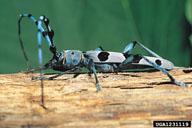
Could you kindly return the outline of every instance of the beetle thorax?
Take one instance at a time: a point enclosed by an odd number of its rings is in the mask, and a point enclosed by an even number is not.
[[[81,64],[84,58],[83,53],[81,51],[77,50],[64,50],[63,53],[63,65],[68,66],[66,67],[71,67],[71,68]]]

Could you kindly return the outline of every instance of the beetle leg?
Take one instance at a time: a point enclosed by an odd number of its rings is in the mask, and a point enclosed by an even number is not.
[[[96,83],[96,86],[97,92],[101,90],[101,86],[98,79],[96,70],[95,65],[92,59],[86,58],[88,59],[85,59],[84,65],[88,68],[90,72],[94,74],[95,79]]]
[[[100,45],[99,47],[94,50],[96,51],[104,51],[104,50]]]
[[[163,58],[157,54],[153,51],[148,48],[139,42],[135,41],[132,41],[134,42],[129,43],[125,48],[123,51],[123,53],[129,55],[132,51],[137,43],[137,45],[138,45],[146,51],[151,55],[158,58]]]
[[[132,42],[130,43],[124,48],[123,53],[124,54],[130,54],[134,48],[136,44],[136,42]]]
[[[131,54],[118,66],[118,70],[120,70],[127,66],[128,65],[133,62],[134,58],[135,57]]]
[[[32,73],[36,71],[45,70],[50,69],[52,68],[44,67],[36,67],[38,68],[33,68],[29,70],[25,71],[22,72],[27,74],[28,73]]]
[[[80,69],[80,67],[77,67],[73,68],[69,70],[62,72],[59,73],[53,76],[49,77],[45,78],[47,77],[39,77],[41,76],[36,77],[32,77],[32,80],[42,80],[40,79],[47,80],[52,80],[56,78],[65,74],[74,72],[75,71]],[[77,75],[77,76],[81,73],[75,73],[75,75],[73,77]],[[38,69],[38,68],[37,67],[37,69]],[[47,67],[47,69],[48,69],[48,68]]]
[[[73,76],[73,78],[75,78],[81,74],[82,73],[75,73]]]
[[[173,84],[184,87],[185,86],[187,86],[187,84],[183,82],[178,81],[170,74],[169,73],[167,70],[161,67],[155,63],[154,63],[144,56],[141,55],[142,58],[144,59],[156,69],[160,70],[161,71],[166,75],[167,75]]]
[[[73,72],[79,69],[79,67],[74,67],[76,68],[73,68],[64,72],[62,72],[54,76],[49,77],[46,79],[51,80],[52,80],[63,75],[67,73]],[[74,79],[76,74],[73,76]],[[80,74],[80,73],[79,72],[79,74]]]
[[[62,72],[58,74],[47,78],[48,80],[52,80],[65,74],[65,72]]]

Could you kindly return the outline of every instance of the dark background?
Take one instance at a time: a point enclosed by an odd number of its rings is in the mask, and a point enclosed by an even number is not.
[[[186,5],[191,7],[192,3],[191,0],[185,1],[187,0],[0,0],[0,5],[1,9],[0,14],[0,35],[1,39],[0,54],[0,73],[6,73],[17,72],[22,70],[26,70],[26,64],[20,48],[17,30],[18,32],[17,24],[20,13],[31,13],[37,18],[43,14],[50,18],[51,25],[55,32],[55,37],[54,37],[58,50],[69,49],[76,49],[84,51],[93,49],[101,45],[106,50],[121,52],[128,42],[135,40],[139,41],[163,57],[173,62],[177,66],[182,66],[189,67],[192,63],[192,46],[189,40],[189,36],[191,33],[191,28],[190,24],[187,20],[186,14],[188,15],[188,20],[191,16],[191,12],[186,13]],[[37,41],[36,36],[37,28],[30,20],[26,19],[22,21],[22,35],[24,40],[25,46],[32,64],[34,67],[38,66],[37,51]],[[43,51],[44,63],[50,59],[51,55],[45,43],[43,44]],[[144,52],[136,47],[135,52],[144,54]]]

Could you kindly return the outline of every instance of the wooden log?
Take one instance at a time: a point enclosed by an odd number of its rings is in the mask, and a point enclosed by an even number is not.
[[[103,88],[101,92],[96,92],[94,77],[83,74],[75,78],[70,74],[64,75],[54,80],[45,80],[44,82],[45,104],[47,109],[42,108],[39,104],[40,100],[40,81],[31,80],[31,76],[36,76],[39,74],[25,74],[21,73],[11,74],[0,74],[0,128],[81,128],[128,128],[126,127],[134,128],[139,127],[143,128],[147,127],[151,128],[154,120],[192,120],[192,87],[182,88],[169,83],[169,79],[160,72],[138,72],[134,73],[105,74],[99,73],[98,76]],[[192,72],[189,70],[184,72],[180,69],[171,70],[171,74],[178,80],[188,83],[188,85],[192,85]]]

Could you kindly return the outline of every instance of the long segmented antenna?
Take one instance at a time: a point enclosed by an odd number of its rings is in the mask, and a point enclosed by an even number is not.
[[[23,43],[21,36],[21,22],[24,16],[25,17],[29,17],[30,14],[21,14],[19,19],[18,22],[18,30],[19,40],[22,52],[23,52],[24,57],[26,61],[28,70],[32,67],[29,65],[29,60],[25,51]],[[34,18],[30,19],[34,22],[36,22],[36,20]]]
[[[21,21],[23,17],[27,17],[31,19],[36,25],[38,29],[37,37],[38,41],[38,56],[39,66],[42,67],[43,60],[42,53],[42,39],[41,35],[42,37],[41,33],[42,35],[45,31],[43,27],[42,26],[42,22],[41,20],[37,20],[30,14],[21,14],[18,22],[18,26],[19,30],[18,28],[19,39],[22,51],[23,51],[24,56],[27,63],[28,68],[30,68],[29,65],[29,60],[25,51],[23,43],[21,36]],[[43,78],[43,74],[42,70],[40,70],[40,74],[41,86],[41,106],[45,108],[44,101],[44,91]],[[51,47],[51,40],[48,35],[43,36],[45,37],[49,47]]]
[[[18,22],[18,32],[20,45],[25,59],[28,67],[28,70],[31,68],[29,62],[29,61],[26,51],[25,52],[23,41],[21,35],[21,22],[24,17],[27,17],[35,23],[38,28],[38,22],[37,24],[38,21],[30,14],[21,14],[19,19]],[[46,40],[49,47],[51,47],[51,43],[52,44],[50,39],[48,35],[45,35]],[[45,31],[42,26],[41,24],[38,29],[39,29],[39,31],[43,34]]]
[[[57,53],[56,48],[56,47],[53,40],[54,34],[53,28],[52,30],[49,24],[50,23],[48,18],[45,16],[43,15],[39,17],[39,21],[40,20],[44,23],[47,30],[48,31],[45,31],[41,34],[45,37],[48,36],[51,42],[50,49],[51,52],[55,55],[56,55],[56,51]]]
[[[37,22],[38,30],[37,36],[38,40],[38,53],[39,65],[41,68],[43,64],[42,49],[42,40],[41,35],[42,37],[41,32],[42,22],[38,20]],[[43,76],[43,72],[44,71],[40,70],[40,74],[41,86],[41,105],[43,108],[47,108],[45,107],[44,98],[44,91]]]

